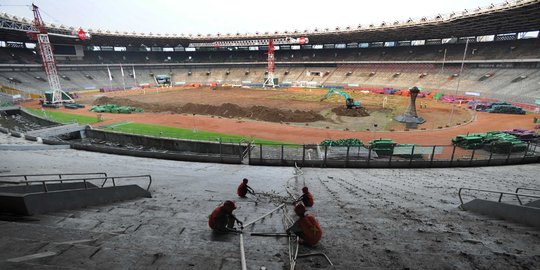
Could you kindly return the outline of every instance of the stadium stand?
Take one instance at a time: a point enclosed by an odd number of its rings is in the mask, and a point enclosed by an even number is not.
[[[275,53],[277,77],[284,86],[318,86],[325,85],[405,88],[416,85],[428,90],[454,93],[478,92],[486,97],[506,99],[532,104],[539,98],[540,66],[540,1],[529,0],[512,2],[460,14],[441,15],[431,18],[354,28],[318,29],[302,31],[309,39],[309,44],[298,45],[280,44]],[[84,41],[69,38],[71,28],[48,25],[49,31],[60,35],[51,37],[51,42],[59,47],[58,52],[65,52],[65,46],[71,46],[76,55],[56,54],[62,86],[65,90],[114,89],[126,88],[156,85],[153,75],[169,75],[173,85],[221,83],[234,85],[261,84],[264,79],[268,46],[258,41],[268,38],[299,37],[299,31],[257,34],[177,36],[91,31],[92,38]],[[25,45],[30,42],[22,29],[34,27],[28,22],[7,14],[0,15],[0,84],[23,90],[30,93],[39,93],[48,88],[35,47]],[[465,43],[469,41],[463,73],[458,80]],[[125,74],[124,81],[121,76],[120,63]],[[459,92],[456,84],[461,79]]]

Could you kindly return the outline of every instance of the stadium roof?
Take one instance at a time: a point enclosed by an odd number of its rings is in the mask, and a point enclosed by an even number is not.
[[[137,46],[143,44],[147,46],[174,46],[181,45],[186,47],[191,43],[210,43],[215,41],[246,40],[306,36],[312,44],[392,41],[438,39],[454,37],[466,37],[535,31],[540,30],[540,0],[517,0],[497,5],[454,13],[413,20],[389,22],[383,22],[377,25],[339,27],[328,29],[297,30],[293,31],[239,34],[215,34],[201,35],[153,34],[133,33],[98,30],[87,30],[92,35],[91,39],[83,42],[73,39],[74,33],[77,29],[71,27],[48,25],[50,33],[54,33],[58,35],[51,35],[51,43],[82,43],[86,45]],[[23,41],[29,41],[26,32],[33,30],[32,22],[5,14],[0,14],[0,40]]]

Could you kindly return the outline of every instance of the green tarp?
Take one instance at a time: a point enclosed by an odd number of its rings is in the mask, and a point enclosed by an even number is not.
[[[116,113],[129,114],[135,112],[144,112],[144,110],[143,109],[127,106],[121,106],[114,104],[104,104],[106,105],[102,105],[94,106],[89,110],[93,112],[104,113]]]

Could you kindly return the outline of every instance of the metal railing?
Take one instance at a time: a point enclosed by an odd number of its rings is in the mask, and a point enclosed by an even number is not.
[[[535,189],[527,188],[520,187],[516,188],[516,189],[515,193],[518,194],[520,190],[533,191],[540,192],[540,189]],[[521,200],[519,198],[519,195],[517,195],[515,196],[519,199],[517,200],[520,202],[521,205]]]
[[[0,175],[0,179],[3,178],[17,178],[22,177],[26,182],[30,179],[27,178],[36,177],[57,176],[58,176],[58,180],[64,180],[63,177],[68,176],[75,176],[96,175],[101,175],[105,177],[107,177],[107,173],[103,172],[97,172],[95,173],[69,173],[49,174],[30,174],[10,175]],[[51,179],[54,180],[56,179]]]
[[[51,183],[58,182],[62,183],[65,182],[84,182],[84,189],[94,188],[88,186],[88,182],[94,180],[103,180],[102,184],[96,188],[103,188],[106,183],[108,179],[111,179],[113,187],[116,187],[116,180],[121,179],[145,178],[149,179],[148,180],[148,185],[145,191],[148,191],[152,183],[152,179],[151,175],[135,175],[133,176],[126,176],[104,177],[77,178],[64,179],[42,180],[30,180],[15,182],[17,181],[0,181],[0,183],[9,184],[24,184],[29,185],[33,183],[41,183],[43,187],[44,192],[49,192],[47,187],[47,183]]]
[[[502,199],[503,195],[511,195],[516,197],[520,205],[522,205],[522,202],[519,196],[533,198],[540,199],[540,195],[522,194],[514,193],[501,191],[491,190],[478,189],[470,188],[460,188],[458,192],[458,194],[460,201],[462,207],[464,205],[461,193],[462,193],[462,190],[466,190],[484,192],[488,193],[499,194],[499,197],[498,202],[500,203]]]
[[[540,162],[540,156],[537,151],[537,145],[533,143],[528,143],[523,147],[516,147],[512,145],[496,146],[487,144],[479,149],[465,149],[456,145],[419,145],[409,146],[403,145],[393,146],[387,149],[378,149],[368,146],[341,146],[285,144],[281,145],[267,144],[253,144],[248,149],[249,164],[256,165],[269,165],[292,166],[296,163],[300,166],[341,167],[365,168],[374,167],[380,168],[385,167],[427,167],[489,166],[513,164],[536,163]]]
[[[540,189],[534,189],[528,188],[518,187],[515,192],[515,193],[519,193],[520,190],[535,191],[536,191],[540,192]]]
[[[115,179],[135,178],[145,178],[147,177],[149,182],[147,187],[146,190],[149,191],[149,189],[152,183],[152,179],[151,175],[136,175],[134,176],[123,176],[111,177],[107,177],[102,184],[101,188],[102,187],[104,186],[108,179],[111,179],[114,187],[115,185],[116,187]]]

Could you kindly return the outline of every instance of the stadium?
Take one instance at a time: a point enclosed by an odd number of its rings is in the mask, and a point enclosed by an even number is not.
[[[540,0],[517,0],[475,9],[376,24],[268,32],[213,34],[156,34],[79,28],[42,22],[39,8],[33,5],[34,20],[0,12],[0,225],[4,230],[0,263],[1,269],[152,269],[156,268],[199,269],[535,269],[539,268],[540,186],[538,182],[540,89]],[[283,233],[295,217],[292,204],[305,185],[315,194],[316,204],[307,210],[318,218],[325,233],[316,247],[301,246],[297,237]],[[236,215],[245,223],[239,233],[220,235],[208,229],[208,214],[226,200],[236,200]],[[257,192],[248,198],[236,198],[235,187],[245,177]]]

